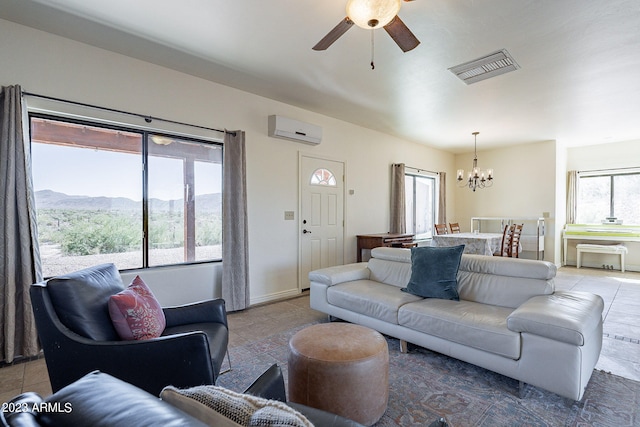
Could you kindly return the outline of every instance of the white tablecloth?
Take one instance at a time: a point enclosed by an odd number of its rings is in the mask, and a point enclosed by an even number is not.
[[[442,247],[457,246],[463,244],[465,245],[464,253],[486,255],[490,256],[494,253],[500,251],[500,249],[503,233],[480,233],[476,234],[472,233],[453,233],[455,234],[439,235],[433,235],[431,246]]]

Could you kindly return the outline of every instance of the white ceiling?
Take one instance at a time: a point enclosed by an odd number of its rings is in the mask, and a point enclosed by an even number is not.
[[[403,54],[383,29],[375,30],[375,70],[371,70],[371,32],[354,26],[323,53],[310,49],[346,15],[343,0],[0,0],[0,17],[154,63],[403,138],[456,153],[473,151],[472,131],[479,131],[478,149],[550,140],[572,146],[640,139],[640,0],[418,0],[403,4],[399,15],[422,43],[415,49]],[[447,69],[501,49],[507,49],[521,68],[516,71],[467,86]]]

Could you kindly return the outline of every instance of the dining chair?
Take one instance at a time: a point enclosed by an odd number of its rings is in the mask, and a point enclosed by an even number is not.
[[[504,229],[503,234],[500,251],[494,255],[506,257],[513,257],[518,258],[519,256],[520,239],[522,230],[523,228],[523,224],[513,224],[509,225],[506,225]]]
[[[521,235],[523,227],[523,224],[513,224],[513,230],[511,240],[511,257],[519,258],[519,252]]]
[[[500,248],[497,252],[494,253],[494,256],[504,256],[504,257],[508,256],[511,239],[511,226],[507,224],[504,228]]]
[[[461,232],[460,228],[459,223],[449,223],[449,227],[450,231],[452,234]]]
[[[434,224],[434,225],[436,232],[437,235],[441,235],[448,234],[447,225],[445,224]]]

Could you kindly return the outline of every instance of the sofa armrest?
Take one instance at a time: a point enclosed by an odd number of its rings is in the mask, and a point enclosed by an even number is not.
[[[133,385],[115,377],[102,372],[94,371],[84,376],[45,399],[45,403],[53,405],[58,404],[63,410],[38,413],[38,421],[41,426],[157,426],[192,426],[205,427],[205,424],[168,403],[163,401],[156,395],[150,394]]]
[[[162,336],[148,340],[113,342],[99,342],[85,349],[88,360],[101,360],[103,372],[110,373],[147,391],[157,397],[165,385],[173,385],[177,387],[186,387],[201,384],[214,384],[217,376],[213,366],[208,338],[204,332],[195,331],[166,336]],[[154,374],[162,371],[162,375]],[[101,347],[103,351],[99,356]],[[95,353],[91,357],[90,352]]]
[[[558,291],[553,294],[538,296],[531,298],[515,310],[507,319],[507,326],[511,331],[529,333],[580,346],[585,345],[585,336],[589,335],[602,320],[602,314],[604,306],[603,299],[598,295],[584,292],[568,291]]]
[[[36,393],[32,392],[26,392],[15,397],[3,404],[2,410],[0,413],[1,421],[3,426],[22,427],[34,427],[39,426],[37,419],[37,413],[33,410],[44,401],[42,397]]]
[[[370,277],[370,271],[367,267],[366,261],[361,263],[357,263],[330,267],[312,271],[309,274],[309,279],[311,282],[315,282],[329,286],[351,281],[367,279]]]
[[[156,396],[166,385],[174,385],[178,387],[189,387],[202,384],[214,384],[216,379],[208,339],[204,332],[193,331],[145,340],[117,341],[93,341],[70,332],[69,336],[74,338],[65,341],[60,349],[50,348],[46,356],[51,384],[54,392],[71,383],[87,373],[97,370],[107,373],[139,387]]]
[[[170,307],[164,307],[163,310],[166,321],[166,326],[170,327],[198,323],[221,323],[228,327],[226,310],[225,305],[225,301],[221,299],[213,299],[185,305]]]
[[[357,422],[329,412],[293,402],[286,403],[295,410],[301,413],[316,427],[365,427],[361,424],[357,423]]]
[[[243,393],[248,394],[267,399],[286,402],[286,390],[284,382],[284,378],[281,369],[277,364],[274,364],[251,384]]]

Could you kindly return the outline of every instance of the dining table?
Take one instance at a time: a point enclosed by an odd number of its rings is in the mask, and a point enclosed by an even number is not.
[[[465,232],[463,233],[455,233],[440,235],[434,235],[432,238],[431,246],[440,247],[445,247],[456,246],[464,244],[465,246],[463,253],[470,254],[475,254],[491,256],[495,253],[500,252],[503,233],[485,233]]]

